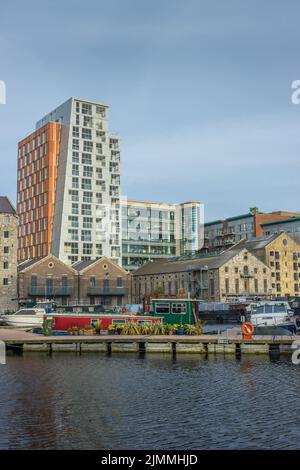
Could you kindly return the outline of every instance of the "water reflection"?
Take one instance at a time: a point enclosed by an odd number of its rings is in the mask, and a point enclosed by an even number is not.
[[[292,365],[289,357],[272,360],[267,356],[242,356],[239,361],[234,355],[223,356],[187,355],[150,354],[143,356],[128,354],[108,356],[90,353],[81,355],[57,353],[50,357],[33,353],[21,357],[11,356],[7,357],[7,365],[0,368],[0,421],[0,448],[18,449],[22,448],[139,449],[259,448],[299,448],[300,402],[299,398],[300,368]]]

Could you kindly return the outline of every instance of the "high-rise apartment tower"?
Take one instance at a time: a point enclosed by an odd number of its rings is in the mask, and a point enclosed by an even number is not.
[[[19,216],[18,247],[18,260],[23,261],[27,259],[42,257],[51,253],[67,263],[94,259],[105,255],[121,265],[120,186],[120,137],[110,134],[108,126],[108,106],[99,103],[71,98],[37,122],[35,131],[18,144],[18,173],[17,208]]]

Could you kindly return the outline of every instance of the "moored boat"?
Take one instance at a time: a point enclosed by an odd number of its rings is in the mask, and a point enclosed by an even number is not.
[[[296,319],[293,311],[287,302],[270,301],[268,302],[261,302],[251,307],[250,320],[254,327],[254,334],[261,335],[294,335],[297,331]]]
[[[23,308],[11,314],[5,314],[1,316],[1,320],[4,324],[8,326],[12,326],[17,328],[22,327],[41,327],[43,323],[45,316],[45,310],[41,308]]]

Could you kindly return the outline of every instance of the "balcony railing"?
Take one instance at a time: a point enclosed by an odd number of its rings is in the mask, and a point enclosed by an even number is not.
[[[53,288],[45,286],[46,287],[40,287],[30,286],[28,289],[28,295],[33,296],[41,296],[49,298],[49,297],[62,296],[68,296],[72,295],[73,291],[73,288],[69,287],[53,287]]]
[[[98,296],[124,296],[128,295],[129,291],[129,289],[125,287],[113,287],[109,288],[97,287],[88,287],[87,290],[87,295]]]

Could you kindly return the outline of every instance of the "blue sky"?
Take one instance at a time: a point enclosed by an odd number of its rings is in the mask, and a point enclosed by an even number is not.
[[[110,129],[121,134],[123,141],[123,194],[130,198],[169,202],[197,199],[205,204],[206,221],[246,212],[250,206],[257,206],[262,210],[300,210],[299,199],[300,107],[291,103],[291,82],[300,78],[300,5],[298,1],[256,0],[206,0],[124,0],[18,1],[1,3],[0,20],[0,78],[7,84],[7,105],[0,105],[0,156],[1,160],[0,191],[15,200],[16,184],[16,149],[18,141],[33,130],[38,119],[71,96],[96,100],[110,105]]]

